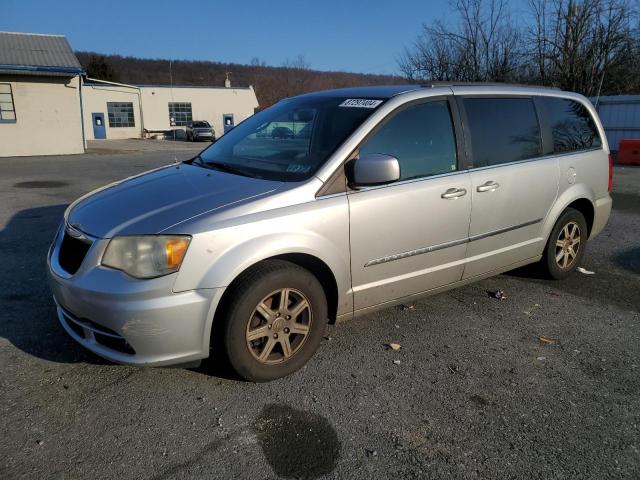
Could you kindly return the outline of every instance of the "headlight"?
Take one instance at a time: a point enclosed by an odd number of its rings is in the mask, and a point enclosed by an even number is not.
[[[147,236],[128,236],[114,237],[109,243],[102,259],[102,265],[123,271],[133,277],[140,278],[151,278],[166,275],[178,271],[185,255],[191,239],[189,236],[163,235],[151,235]]]

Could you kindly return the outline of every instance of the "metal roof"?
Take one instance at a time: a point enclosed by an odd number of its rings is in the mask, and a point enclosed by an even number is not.
[[[83,69],[65,37],[61,35],[51,35],[27,33],[5,32],[0,32],[0,71],[6,72],[37,73],[51,73],[76,75],[82,73]]]
[[[612,152],[617,152],[621,140],[632,139],[640,139],[640,95],[619,95],[615,96],[604,96],[591,98],[592,103],[596,106],[596,110],[605,130],[609,146]]]

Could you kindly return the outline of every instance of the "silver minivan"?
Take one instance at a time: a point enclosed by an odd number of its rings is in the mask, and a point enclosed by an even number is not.
[[[319,346],[326,324],[433,294],[536,262],[550,278],[561,279],[581,263],[587,240],[603,230],[611,210],[611,162],[604,132],[593,106],[581,95],[550,89],[484,85],[404,86],[331,90],[286,99],[244,121],[191,160],[157,169],[107,186],[86,195],[68,207],[48,255],[49,276],[60,322],[71,337],[94,353],[118,363],[138,365],[193,364],[209,356],[232,367],[239,376],[252,381],[267,381],[289,374],[304,365]]]

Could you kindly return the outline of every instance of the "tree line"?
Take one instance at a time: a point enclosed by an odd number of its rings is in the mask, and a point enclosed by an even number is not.
[[[252,59],[250,64],[239,64],[204,61],[169,60],[163,59],[145,59],[115,55],[103,55],[92,52],[80,52],[75,53],[89,77],[137,85],[152,84],[159,84],[223,86],[227,75],[233,86],[253,86],[261,108],[266,108],[283,98],[308,92],[327,89],[365,85],[376,85],[406,83],[407,79],[397,76],[364,74],[344,72],[332,72],[312,70],[310,64],[303,55],[283,61],[280,66],[269,66],[263,61],[257,58]]]
[[[440,20],[424,25],[414,44],[406,48],[398,60],[399,69],[407,79],[415,81],[435,80],[439,81],[510,82],[557,87],[586,95],[636,93],[640,90],[640,37],[638,33],[637,2],[629,0],[530,0],[516,7],[505,0],[450,0],[452,14],[447,22]]]

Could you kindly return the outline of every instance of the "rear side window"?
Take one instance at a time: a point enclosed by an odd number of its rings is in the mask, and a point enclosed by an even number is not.
[[[552,97],[541,97],[540,99],[544,107],[547,119],[551,127],[554,149],[554,153],[565,153],[601,147],[601,141],[595,123],[588,110],[583,104],[572,100]]]
[[[465,98],[463,101],[469,125],[473,163],[474,167],[497,165],[536,157],[541,155],[541,141],[540,130],[534,105],[531,98]]]
[[[360,147],[360,155],[377,153],[391,155],[398,159],[400,166],[401,180],[405,180],[450,172],[456,170],[457,161],[456,152],[456,144],[448,102],[445,100],[429,102],[409,107],[399,112],[389,120]]]

